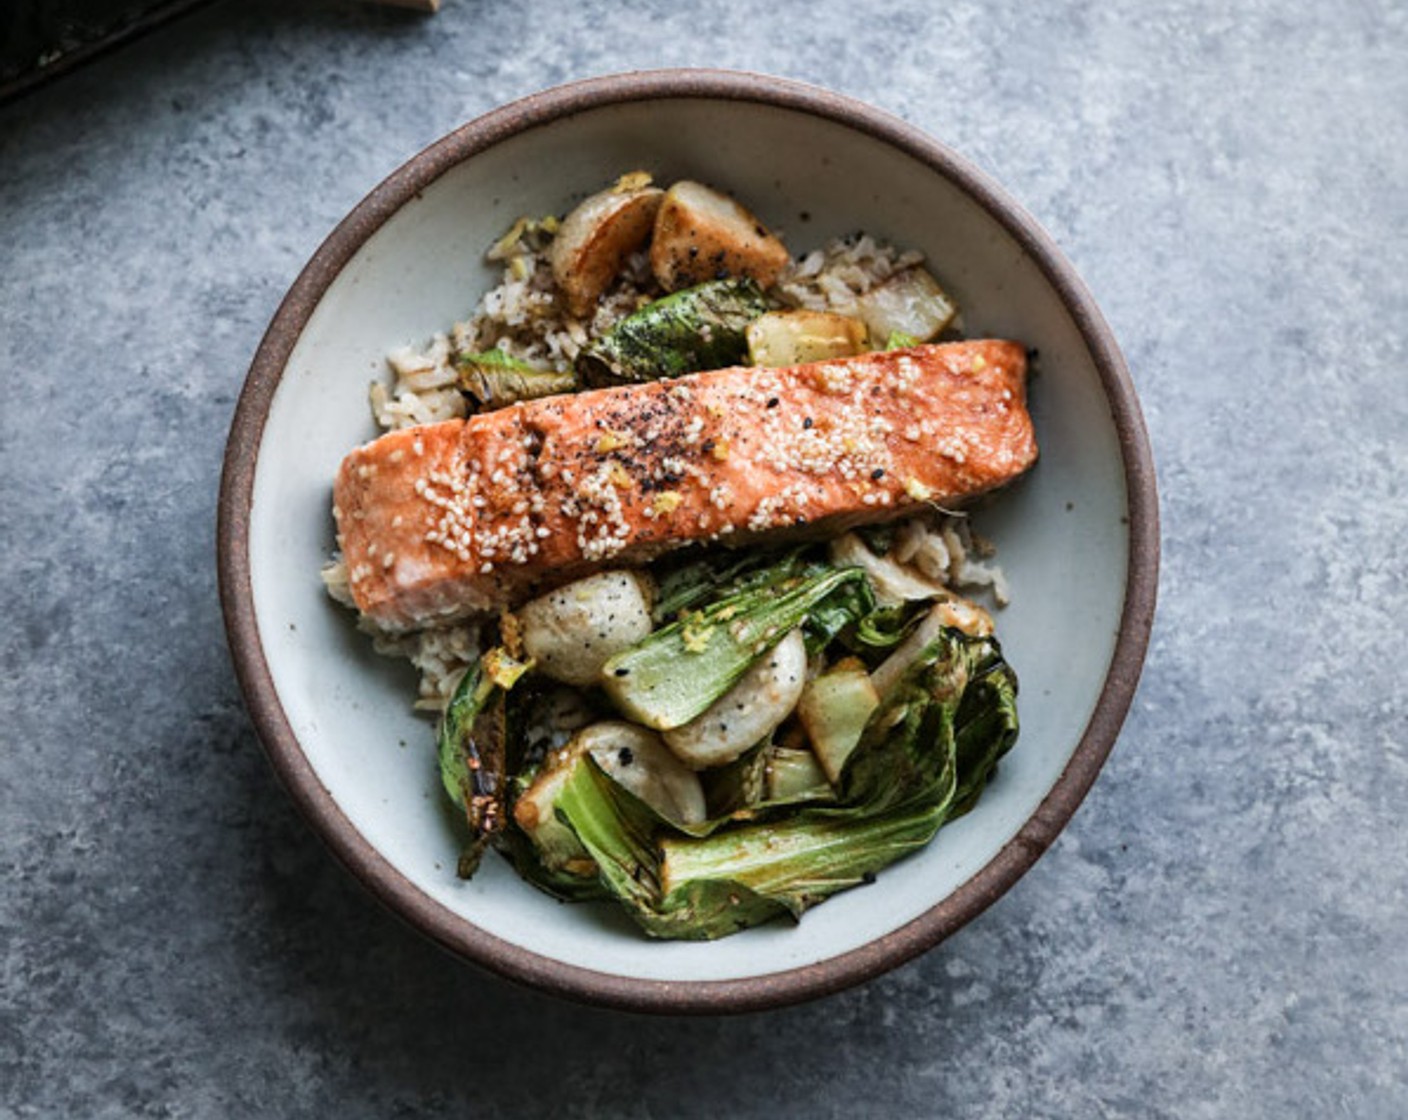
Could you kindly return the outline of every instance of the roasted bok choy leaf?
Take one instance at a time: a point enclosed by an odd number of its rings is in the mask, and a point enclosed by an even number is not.
[[[459,376],[460,388],[471,396],[483,411],[498,409],[516,402],[573,391],[578,385],[576,374],[570,370],[560,371],[538,367],[514,357],[499,348],[476,353],[462,352],[455,355],[454,364]]]
[[[607,661],[602,670],[602,684],[622,714],[646,726],[662,731],[682,726],[706,710],[747,672],[752,665],[806,619],[814,607],[848,584],[865,579],[858,568],[824,568],[812,575],[786,577],[725,597],[654,632],[643,641]]]
[[[719,937],[784,914],[785,907],[727,882],[689,884],[669,897],[661,890],[661,857],[657,840],[663,822],[649,807],[611,780],[588,755],[574,767],[557,800],[559,812],[597,864],[602,885],[621,904],[650,936],[671,939],[706,939]]]
[[[971,808],[1017,734],[1016,679],[988,629],[969,626],[960,599],[946,591],[925,601],[879,602],[868,567],[836,565],[822,543],[743,563],[722,553],[665,567],[652,584],[676,617],[653,621],[649,591],[632,570],[598,573],[561,586],[499,621],[505,646],[492,648],[463,677],[447,709],[438,738],[442,779],[471,829],[460,871],[467,875],[492,843],[529,882],[562,899],[614,899],[650,936],[707,940],[784,915],[794,917],[838,891],[869,881],[886,865],[927,843],[944,822]],[[626,624],[645,634],[600,664],[593,679],[561,671],[558,631],[594,647]]]
[[[751,821],[776,818],[781,812],[804,802],[835,801],[835,792],[804,737],[789,737],[800,745],[791,746],[769,740],[761,743],[732,763],[702,773],[711,822]],[[690,834],[699,835],[703,832],[695,828]],[[800,735],[800,726],[793,729]]]
[[[868,881],[895,860],[927,844],[944,822],[967,809],[1017,735],[1016,680],[994,641],[946,629],[920,651],[895,688],[873,714],[860,741],[841,768],[839,800],[802,805],[788,815],[752,822],[716,818],[690,830],[676,827],[607,776],[589,756],[577,761],[555,799],[557,812],[595,862],[601,883],[652,937],[712,939],[784,914],[796,917],[833,893]]]
[[[656,623],[673,621],[685,611],[705,601],[739,593],[751,587],[766,585],[801,571],[804,565],[800,550],[794,550],[781,557],[753,552],[714,554],[665,562],[656,575],[656,592],[652,614]]]
[[[1019,727],[1016,707],[1017,679],[993,638],[974,638],[946,626],[920,650],[867,722],[861,741],[846,761],[838,782],[842,803],[858,811],[880,813],[919,802],[942,802],[947,808],[967,808],[957,794],[981,790],[999,759],[1015,742]]]
[[[505,696],[505,728],[509,773],[504,826],[490,841],[524,879],[549,894],[567,902],[611,897],[599,881],[596,866],[573,832],[557,815],[555,802],[563,781],[568,777],[574,752],[566,748],[578,731],[592,723],[598,714],[589,701],[584,704],[561,689],[535,687],[531,679]]]
[[[510,657],[503,649],[492,649],[467,670],[451,698],[439,727],[437,747],[442,783],[453,802],[465,812],[471,838],[459,861],[459,874],[466,879],[475,871],[487,845],[504,826],[507,773],[505,694],[528,667]]]
[[[649,304],[620,321],[615,327],[580,352],[576,367],[589,384],[598,385],[651,381],[703,370],[719,369],[742,363],[747,355],[746,327],[769,308],[769,302],[751,279],[710,281],[678,292]]]

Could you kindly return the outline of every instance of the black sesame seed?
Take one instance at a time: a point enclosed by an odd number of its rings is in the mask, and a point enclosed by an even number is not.
[[[628,675],[630,671],[628,667],[619,667],[614,670],[614,675],[618,677],[624,677]]]
[[[867,871],[862,874],[861,878],[862,882],[868,885],[876,882],[877,878],[874,872]]]
[[[883,478],[885,474],[884,468],[876,468],[871,473],[871,479],[877,481]]]
[[[621,765],[625,766],[633,764],[634,756],[632,750],[628,747],[621,747],[618,753],[618,759]]]
[[[778,397],[771,397],[766,403],[766,408],[771,409],[777,407],[781,403]]]
[[[814,425],[814,420],[810,417],[805,417],[802,425],[804,429],[811,429]]]

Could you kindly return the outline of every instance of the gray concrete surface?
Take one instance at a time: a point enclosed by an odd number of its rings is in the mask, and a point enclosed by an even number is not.
[[[341,3],[222,3],[0,111],[0,979],[0,1111],[9,1116],[195,1116],[1400,1117],[1408,1115],[1408,849],[1404,671],[1408,280],[1408,12],[1402,4],[889,2],[565,4],[448,0],[433,20]],[[226,658],[212,568],[214,504],[223,439],[245,367],[282,293],[317,242],[368,188],[423,145],[479,111],[547,84],[620,68],[724,64],[805,78],[872,101],[937,134],[1002,179],[1056,235],[1103,303],[1131,361],[1159,459],[1166,533],[1161,611],[1142,690],[1112,761],[1062,840],[1003,901],[937,951],[864,988],[794,1010],[715,1021],[651,1020],[557,1003],[459,965],[388,915],[335,864],[291,807],[257,747]]]

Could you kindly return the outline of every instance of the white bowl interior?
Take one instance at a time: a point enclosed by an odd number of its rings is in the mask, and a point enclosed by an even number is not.
[[[263,648],[286,715],[319,779],[353,825],[412,885],[490,934],[552,960],[630,978],[673,980],[739,979],[813,964],[855,949],[920,915],[974,874],[1014,836],[1058,778],[1088,723],[1110,664],[1123,601],[1127,563],[1126,494],[1117,434],[1091,356],[1056,292],[1015,239],[971,198],[920,162],[844,125],[792,111],[741,102],[682,100],[603,107],[514,137],[450,170],[371,237],[333,283],[303,331],[274,398],[258,457],[250,531],[251,582]],[[347,451],[376,434],[365,399],[368,383],[385,375],[384,354],[400,344],[420,344],[467,313],[498,276],[482,262],[483,252],[519,214],[558,213],[623,171],[648,167],[661,181],[697,177],[733,192],[783,235],[795,253],[858,229],[926,253],[933,271],[960,302],[968,335],[1010,337],[1041,350],[1031,395],[1042,455],[1034,472],[974,514],[977,527],[996,542],[1015,602],[998,614],[999,637],[1021,680],[1022,736],[974,812],[945,829],[926,850],[881,873],[876,884],[837,896],[793,926],[777,923],[713,943],[654,943],[608,905],[563,906],[533,889],[493,856],[469,884],[454,876],[458,836],[438,785],[430,723],[410,711],[415,679],[408,667],[375,655],[349,615],[324,597],[317,571],[335,546],[330,511],[331,479]]]

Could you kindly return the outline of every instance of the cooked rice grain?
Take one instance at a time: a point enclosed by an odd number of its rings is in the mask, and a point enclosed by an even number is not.
[[[787,302],[799,308],[853,315],[856,309],[856,298],[903,269],[923,262],[924,255],[916,251],[901,251],[890,245],[877,242],[867,234],[854,237],[835,239],[822,248],[810,252],[785,269],[778,283],[778,294]]]

